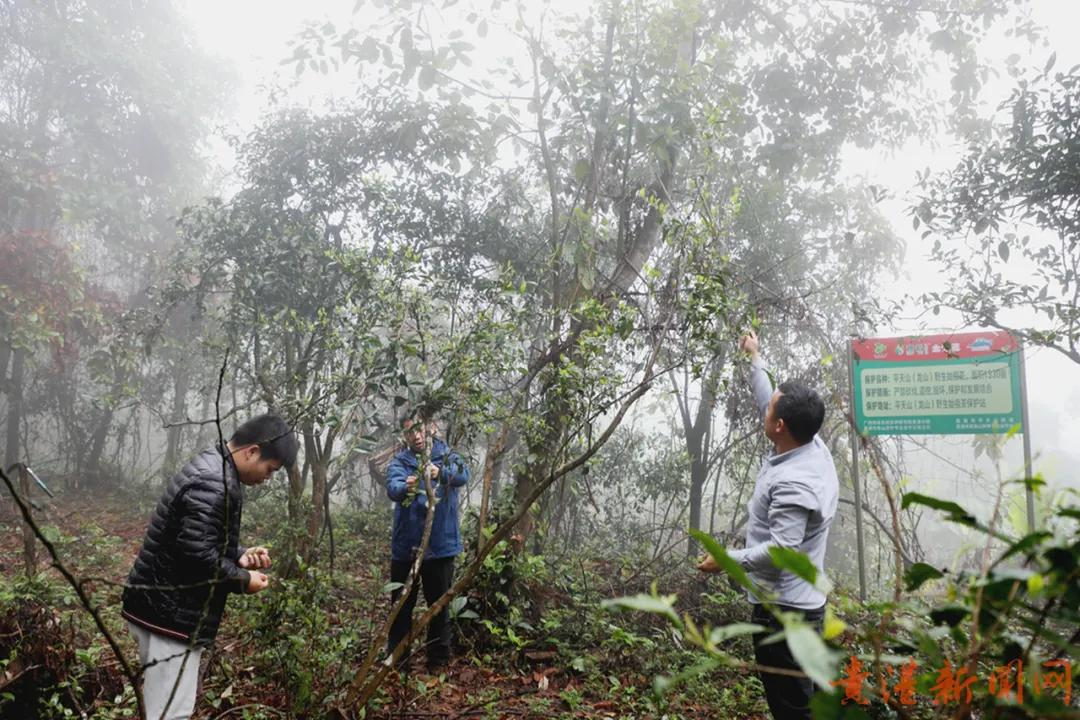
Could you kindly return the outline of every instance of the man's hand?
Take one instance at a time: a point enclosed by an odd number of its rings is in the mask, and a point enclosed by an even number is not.
[[[407,492],[415,490],[418,479],[416,475],[409,475],[405,480],[406,488]]]
[[[739,345],[740,349],[748,353],[752,359],[756,358],[759,353],[759,342],[758,337],[755,331],[751,330],[741,337]]]
[[[711,555],[706,555],[701,560],[697,566],[698,570],[703,572],[712,573],[720,572],[721,568],[717,564]]]
[[[267,575],[258,571],[251,571],[247,588],[247,593],[252,594],[257,593],[267,588],[269,584],[269,579]]]
[[[436,480],[438,476],[440,471],[439,467],[432,463],[430,463],[426,466],[425,471],[426,475],[429,482]]]
[[[267,548],[261,547],[256,547],[248,548],[240,558],[238,564],[241,568],[248,569],[265,569],[270,567],[272,563]]]

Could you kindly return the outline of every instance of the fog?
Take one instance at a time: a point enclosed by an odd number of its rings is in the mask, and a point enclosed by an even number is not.
[[[16,2],[0,4],[0,429],[9,475],[28,465],[57,497],[32,492],[45,519],[59,528],[62,508],[117,502],[144,515],[186,460],[262,411],[282,415],[299,437],[299,462],[247,496],[262,527],[274,527],[291,578],[334,572],[341,544],[390,533],[384,462],[401,446],[401,421],[423,413],[473,470],[461,494],[465,547],[482,565],[485,538],[505,527],[507,542],[555,575],[588,558],[626,582],[684,583],[703,547],[686,530],[705,530],[729,548],[741,545],[755,476],[770,445],[748,387],[750,366],[739,337],[755,329],[774,380],[798,379],[818,390],[829,413],[819,434],[831,450],[841,485],[825,570],[846,594],[858,591],[852,445],[858,442],[869,597],[890,598],[899,571],[921,562],[952,571],[985,572],[990,552],[1040,527],[1061,531],[1053,512],[1075,495],[1080,454],[1066,420],[1078,402],[1077,195],[1067,167],[1077,148],[1068,99],[1080,69],[1080,5],[1049,0],[594,2],[361,0],[357,2]],[[849,368],[851,340],[982,330],[1008,330],[1024,343],[1029,426],[1012,435],[853,436]],[[988,545],[983,532],[919,505],[899,507],[907,493],[956,501],[1000,535]],[[1023,490],[1025,433],[1040,487],[1030,529]],[[388,550],[362,541],[375,567]]]

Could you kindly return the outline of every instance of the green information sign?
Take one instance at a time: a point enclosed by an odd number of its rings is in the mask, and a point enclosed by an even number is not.
[[[867,339],[853,342],[852,374],[856,429],[863,435],[964,434],[1003,433],[1021,422],[1020,349],[1014,338],[1004,331],[911,337]]]

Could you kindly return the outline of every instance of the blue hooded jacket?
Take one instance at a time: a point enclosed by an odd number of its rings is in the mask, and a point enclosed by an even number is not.
[[[470,474],[461,457],[450,449],[442,440],[436,438],[432,445],[430,461],[441,469],[438,476],[433,482],[433,490],[437,501],[429,544],[425,559],[453,557],[462,552],[459,511],[459,489],[468,482]],[[422,480],[416,484],[416,494],[411,503],[404,507],[400,504],[407,494],[406,478],[413,474],[419,476],[419,457],[411,448],[405,448],[392,458],[386,472],[387,496],[395,502],[391,549],[393,561],[411,561],[415,550],[420,547],[427,510],[427,499]]]

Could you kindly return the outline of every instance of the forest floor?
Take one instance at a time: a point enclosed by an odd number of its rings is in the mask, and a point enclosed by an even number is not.
[[[670,631],[652,617],[599,611],[599,597],[567,589],[553,592],[545,603],[534,598],[551,580],[536,583],[533,592],[507,598],[496,581],[508,568],[494,564],[483,588],[469,593],[477,618],[457,618],[457,654],[444,674],[426,675],[422,657],[414,657],[410,673],[389,675],[373,700],[367,718],[656,718],[693,720],[713,717],[766,718],[757,680],[733,671],[720,671],[689,681],[659,700],[652,690],[654,675],[679,673],[701,658],[671,642]],[[203,685],[196,718],[330,717],[342,706],[344,695],[386,613],[387,532],[369,515],[350,524],[339,520],[334,572],[323,561],[303,571],[299,580],[278,580],[265,597],[232,597],[214,650],[204,654]],[[17,511],[5,493],[0,503],[0,717],[129,717],[134,707],[132,695],[106,643],[39,543],[37,578],[26,579]],[[41,503],[38,520],[68,568],[78,579],[91,579],[85,586],[130,662],[135,663],[135,647],[119,616],[120,590],[145,531],[153,500],[124,494],[77,489]],[[254,543],[280,520],[280,503],[265,497],[254,508],[246,506],[242,539]],[[527,613],[506,612],[511,604],[520,604]]]

